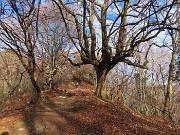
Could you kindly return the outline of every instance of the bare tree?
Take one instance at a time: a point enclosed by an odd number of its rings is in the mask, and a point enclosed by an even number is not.
[[[39,19],[39,26],[40,24],[39,31],[39,37],[38,42],[41,44],[36,47],[37,54],[38,56],[39,66],[40,72],[44,75],[42,75],[45,80],[46,84],[50,86],[49,87],[51,90],[53,86],[53,81],[54,77],[58,71],[61,72],[61,68],[64,63],[65,65],[66,58],[63,57],[69,54],[65,52],[68,51],[68,39],[61,21],[59,21],[60,17],[60,16],[57,11],[59,10],[53,6],[52,3],[48,3],[47,5],[44,4],[41,8]]]
[[[35,72],[36,66],[34,50],[37,43],[38,35],[38,21],[39,9],[41,1],[42,0],[8,0],[7,2],[7,6],[5,6],[9,9],[5,9],[5,13],[1,16],[0,23],[1,28],[0,29],[1,34],[0,36],[0,40],[3,44],[3,48],[9,49],[13,51],[18,57],[25,69],[29,75],[31,82],[33,86],[32,91],[31,103],[33,104],[38,102],[39,97],[40,93],[40,89],[36,81],[35,76]]]
[[[10,51],[1,51],[0,54],[0,64],[1,62],[0,69],[0,77],[3,84],[3,87],[1,84],[1,92],[4,92],[2,93],[3,99],[7,99],[5,98],[10,97],[11,101],[14,96],[18,96],[22,91],[21,90],[21,83],[23,78],[24,72],[24,70],[17,57]]]
[[[66,28],[66,31],[72,43],[76,48],[80,54],[82,62],[80,63],[73,63],[73,65],[92,64],[96,71],[97,81],[97,85],[95,94],[99,97],[102,98],[106,97],[106,77],[109,71],[119,62],[124,62],[131,65],[143,68],[147,68],[146,65],[147,62],[138,64],[134,58],[134,56],[136,51],[138,51],[138,47],[144,42],[148,41],[157,37],[159,33],[167,29],[177,29],[176,27],[170,26],[167,19],[171,17],[172,10],[177,3],[177,0],[171,0],[167,3],[159,3],[151,1],[152,0],[146,1],[141,0],[135,1],[129,1],[131,0],[122,1],[104,0],[103,2],[99,2],[95,0],[83,0],[70,2],[66,1],[58,0],[52,0],[58,7]],[[69,32],[72,27],[74,23],[76,32],[72,33]],[[73,22],[68,20],[73,17]],[[161,15],[162,11],[165,17]],[[79,9],[78,11],[75,9]],[[67,14],[69,15],[67,18]]]
[[[176,70],[175,73],[176,71],[175,76],[176,74],[175,79],[176,81],[180,81],[180,45],[178,48],[177,56],[178,54],[176,61]],[[177,42],[180,42],[180,39],[178,39],[179,41]],[[180,83],[179,82],[179,84],[180,84]]]
[[[135,67],[128,66],[127,64],[123,63],[118,63],[109,73],[107,79],[107,90],[108,98],[112,100],[111,101],[116,103],[117,101],[117,104],[125,104],[127,97],[128,90],[133,87],[131,83],[133,82],[131,81],[133,77],[135,69]]]
[[[175,68],[176,60],[178,49],[179,42],[178,40],[179,36],[179,32],[177,31],[175,31],[171,30],[170,32],[169,30],[172,40],[172,54],[171,61],[169,67],[169,73],[168,80],[167,89],[165,97],[165,100],[163,112],[165,118],[171,118],[171,114],[170,116],[171,113],[172,105],[173,101],[172,103],[173,88],[174,72]],[[180,22],[179,23],[180,20],[178,20],[179,24]],[[180,24],[178,27],[180,28]]]

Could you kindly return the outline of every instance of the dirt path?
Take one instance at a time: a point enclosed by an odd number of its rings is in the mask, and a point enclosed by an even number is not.
[[[79,90],[72,90],[58,91],[52,98],[46,99],[38,105],[33,107],[27,107],[19,110],[13,114],[5,117],[1,118],[0,123],[0,132],[2,135],[6,135],[7,132],[10,135],[132,135],[130,134],[139,135],[156,135],[160,134],[169,135],[178,135],[178,131],[174,129],[171,125],[160,120],[149,119],[142,116],[124,107],[118,108],[112,104],[101,100],[95,97],[85,89]]]

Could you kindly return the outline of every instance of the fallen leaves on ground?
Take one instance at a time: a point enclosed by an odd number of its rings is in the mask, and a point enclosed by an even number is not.
[[[0,133],[7,132],[11,135],[16,135],[20,134],[25,135],[38,135],[42,134],[53,135],[103,135],[178,135],[180,128],[176,127],[171,123],[166,122],[160,118],[150,117],[144,116],[137,113],[122,105],[117,106],[112,103],[99,99],[93,95],[93,86],[86,87],[87,88],[75,89],[61,89],[57,88],[50,93],[43,93],[43,97],[42,101],[38,104],[29,108],[28,104],[30,99],[30,95],[23,96],[20,100],[17,100],[13,103],[8,101],[4,102],[0,109],[1,109],[0,120]]]

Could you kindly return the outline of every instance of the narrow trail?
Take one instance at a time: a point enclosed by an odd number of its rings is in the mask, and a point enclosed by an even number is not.
[[[0,135],[6,135],[8,132],[8,135],[178,135],[179,131],[170,124],[159,119],[151,118],[146,117],[138,114],[129,109],[124,107],[125,106],[118,107],[113,104],[99,99],[92,95],[92,91],[85,89],[70,89],[68,90],[57,90],[54,95],[48,98],[45,97],[45,99],[37,105],[32,107],[27,107],[19,109],[13,113],[6,116],[0,116]]]

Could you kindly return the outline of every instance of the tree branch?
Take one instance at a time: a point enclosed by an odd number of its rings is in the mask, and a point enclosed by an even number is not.
[[[145,65],[142,65],[138,63],[135,63],[134,61],[134,63],[128,59],[125,59],[124,62],[129,65],[136,66],[134,67],[139,67],[144,69],[148,69],[149,68]]]

